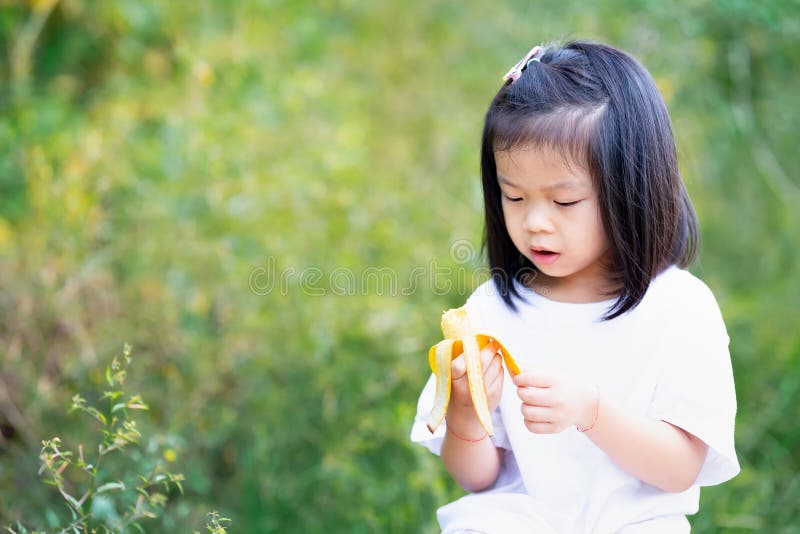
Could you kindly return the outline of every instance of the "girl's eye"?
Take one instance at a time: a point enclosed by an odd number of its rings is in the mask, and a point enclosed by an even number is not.
[[[512,202],[518,202],[522,200],[522,198],[513,198],[506,195],[504,195],[506,199]]]
[[[576,204],[581,201],[575,201],[573,202],[568,202],[564,203],[560,202],[556,202],[556,204],[560,206],[565,207],[571,206]]]

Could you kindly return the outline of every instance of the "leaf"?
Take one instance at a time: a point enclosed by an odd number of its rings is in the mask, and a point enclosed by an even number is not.
[[[134,409],[149,410],[148,406],[144,403],[140,395],[135,395],[130,397],[126,405],[129,409]]]
[[[82,513],[82,506],[75,498],[65,491],[61,490],[61,494],[67,501],[75,511]]]
[[[127,488],[123,482],[111,482],[102,485],[96,489],[97,494],[115,490],[124,490]]]
[[[72,404],[67,413],[71,413],[74,411],[79,409],[83,410],[85,407],[86,400],[77,394],[72,397]]]
[[[85,407],[85,411],[94,417],[100,422],[104,425],[108,424],[105,416],[98,410],[92,406]]]

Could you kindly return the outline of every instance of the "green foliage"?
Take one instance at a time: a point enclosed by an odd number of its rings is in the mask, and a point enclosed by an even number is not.
[[[209,518],[207,526],[206,525],[207,530],[213,534],[225,534],[227,531],[223,524],[228,524],[232,521],[228,518],[221,517],[218,512],[215,511],[208,514]],[[199,534],[199,532],[194,530],[195,534]]]
[[[632,52],[652,71],[671,109],[683,175],[702,221],[702,260],[692,269],[714,289],[728,326],[739,402],[737,442],[743,472],[725,485],[704,489],[692,532],[727,530],[783,531],[800,521],[800,430],[792,424],[800,405],[799,269],[796,126],[799,122],[800,33],[796,1],[688,0],[679,4],[641,0],[542,2],[351,2],[0,0],[0,325],[0,525],[35,518],[50,531],[61,523],[66,500],[59,491],[34,483],[41,437],[58,431],[63,443],[80,443],[116,418],[102,442],[127,444],[108,453],[131,460],[94,487],[119,480],[125,466],[149,474],[148,455],[161,450],[165,462],[181,460],[186,494],[146,526],[152,533],[196,531],[196,518],[217,507],[244,532],[311,531],[434,531],[435,508],[462,494],[433,456],[407,441],[417,396],[428,374],[424,352],[437,338],[440,311],[461,304],[474,286],[481,257],[455,258],[450,249],[460,239],[479,245],[483,221],[477,149],[483,114],[505,71],[535,42],[562,37],[600,38]],[[98,402],[75,399],[82,420],[63,414],[75,391],[96,390],[106,381],[98,355],[113,352],[120,337],[137,345],[137,371],[129,386],[149,401],[148,420],[139,420],[140,448],[127,445],[135,430],[120,423],[131,408],[85,412]],[[389,268],[406,291],[391,291],[363,275],[371,268]],[[44,453],[80,472],[80,450],[56,458],[53,439]],[[348,273],[355,274],[351,290],[339,291]],[[111,488],[99,496],[120,499],[123,491]],[[134,402],[127,396],[102,403]],[[409,288],[416,268],[424,272]],[[126,492],[142,481],[125,481]],[[66,490],[79,503],[83,493]]]
[[[101,436],[93,463],[89,463],[82,443],[78,447],[78,454],[64,447],[60,437],[42,441],[40,475],[44,473],[45,483],[56,488],[70,513],[69,524],[50,527],[59,532],[94,532],[117,533],[127,532],[133,527],[143,533],[142,520],[156,518],[167,502],[171,485],[183,493],[183,475],[169,472],[161,462],[148,458],[139,461],[137,467],[147,463],[153,464],[144,474],[137,473],[138,469],[128,468],[119,474],[107,464],[125,465],[124,457],[131,457],[128,446],[138,444],[141,436],[134,419],[129,416],[129,410],[148,410],[139,395],[128,395],[123,388],[131,358],[130,346],[126,345],[121,359],[114,358],[110,366],[106,367],[105,376],[109,389],[103,392],[101,400],[108,400],[105,411],[90,404],[79,394],[73,396],[70,412],[80,411],[99,423]],[[218,517],[215,512],[211,518],[212,532],[226,532],[219,526]],[[13,533],[26,533],[26,529],[17,522],[19,530],[7,529]],[[108,456],[116,450],[118,456]]]

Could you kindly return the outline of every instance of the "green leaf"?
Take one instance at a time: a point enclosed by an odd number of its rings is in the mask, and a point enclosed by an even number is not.
[[[82,513],[82,506],[74,497],[62,490],[62,495],[67,501],[75,511]]]
[[[98,410],[92,406],[85,407],[85,411],[94,417],[100,422],[104,425],[108,424],[105,416]]]
[[[123,482],[111,482],[102,485],[96,489],[96,493],[102,493],[115,490],[124,490],[127,488]]]

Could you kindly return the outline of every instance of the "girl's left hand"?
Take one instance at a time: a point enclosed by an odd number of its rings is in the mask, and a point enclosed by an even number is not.
[[[549,371],[526,369],[512,379],[517,388],[517,393],[522,401],[521,409],[525,425],[530,432],[538,434],[552,434],[559,433],[571,426],[576,425],[582,428],[592,425],[595,417],[595,406],[599,392],[595,386]]]

